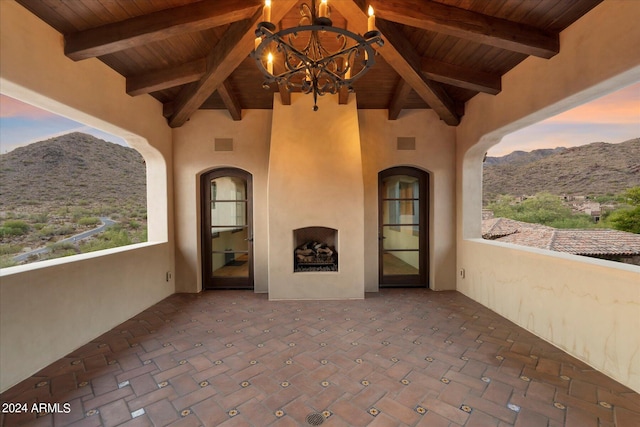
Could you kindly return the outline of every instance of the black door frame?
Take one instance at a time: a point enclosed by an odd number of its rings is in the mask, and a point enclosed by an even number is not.
[[[213,289],[254,289],[253,246],[253,205],[252,176],[250,172],[237,168],[225,167],[213,169],[201,175],[200,181],[201,193],[201,242],[202,264],[202,282],[204,290]],[[235,278],[231,277],[221,279],[216,277],[215,284],[212,275],[212,261],[211,257],[212,249],[211,222],[211,198],[210,183],[214,178],[227,177],[243,178],[246,183],[246,209],[248,264],[248,277]]]
[[[378,177],[378,227],[379,245],[378,249],[379,263],[379,287],[428,287],[429,267],[429,199],[430,193],[428,172],[414,167],[403,166],[389,168],[379,172]],[[419,239],[419,274],[415,275],[384,275],[383,266],[384,247],[383,243],[383,226],[388,224],[383,224],[383,202],[386,198],[383,192],[383,180],[388,177],[398,175],[406,175],[418,179],[419,187],[419,208],[420,216]]]

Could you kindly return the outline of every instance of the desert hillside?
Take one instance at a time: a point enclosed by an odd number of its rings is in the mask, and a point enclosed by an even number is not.
[[[483,173],[484,200],[491,200],[498,194],[507,194],[515,196],[530,195],[544,191],[560,195],[588,195],[595,196],[619,193],[630,187],[640,186],[640,137],[616,144],[597,142],[578,147],[547,150],[535,150],[531,153],[515,152],[503,157],[486,157]]]
[[[123,204],[128,203],[146,207],[146,174],[144,160],[138,152],[130,148],[105,141],[83,133],[72,133],[21,147],[0,156],[0,209],[4,211],[13,210],[22,206],[57,205],[64,204],[98,206],[108,204]]]

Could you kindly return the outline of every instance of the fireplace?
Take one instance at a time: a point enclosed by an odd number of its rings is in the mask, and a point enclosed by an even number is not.
[[[319,111],[313,111],[313,98],[300,93],[291,93],[291,105],[283,105],[277,93],[274,99],[269,153],[268,188],[264,193],[268,207],[268,264],[269,300],[311,300],[364,299],[364,198],[363,175],[357,105],[353,96],[346,105],[339,104],[337,95],[327,95],[318,99]],[[293,258],[297,255],[306,256],[302,253],[296,254],[297,249],[306,250],[312,245],[318,247],[322,256],[314,260],[323,265],[300,264]],[[322,132],[310,132],[308,125],[316,122],[324,124]]]
[[[337,238],[337,230],[326,227],[306,227],[292,231],[294,234],[294,245],[293,264],[295,273],[302,272],[338,272],[338,254],[336,246]]]

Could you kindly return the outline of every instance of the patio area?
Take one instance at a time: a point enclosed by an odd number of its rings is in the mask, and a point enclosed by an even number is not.
[[[640,395],[475,302],[456,291],[434,292],[424,289],[386,289],[378,293],[367,293],[365,300],[341,301],[269,301],[267,295],[243,291],[219,291],[196,294],[174,294],[92,341],[3,393],[2,426],[151,426],[298,426],[313,425],[340,426],[542,426],[613,427],[637,426],[640,415]],[[6,414],[4,402],[27,404],[27,412]],[[32,410],[34,402],[54,404],[40,412]]]

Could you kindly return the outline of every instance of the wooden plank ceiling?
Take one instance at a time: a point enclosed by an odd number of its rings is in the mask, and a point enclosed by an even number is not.
[[[66,55],[76,62],[96,57],[126,78],[126,92],[132,96],[149,94],[163,103],[165,115],[171,127],[180,127],[198,109],[227,109],[234,120],[242,120],[242,109],[271,109],[273,104],[273,92],[280,91],[284,103],[291,102],[287,90],[274,85],[265,91],[262,77],[249,55],[253,49],[256,25],[262,18],[263,0],[16,0],[64,36]],[[362,34],[367,30],[366,6],[372,5],[376,14],[376,24],[386,44],[377,50],[376,63],[368,73],[354,84],[359,109],[388,109],[390,120],[396,119],[403,109],[432,108],[447,125],[457,125],[464,114],[464,103],[479,93],[496,94],[501,91],[501,77],[529,55],[549,59],[560,51],[559,33],[603,0],[366,0],[328,0],[334,25]],[[272,0],[272,20],[284,29],[298,24],[301,0]],[[341,92],[340,102],[346,102],[349,95]]]

